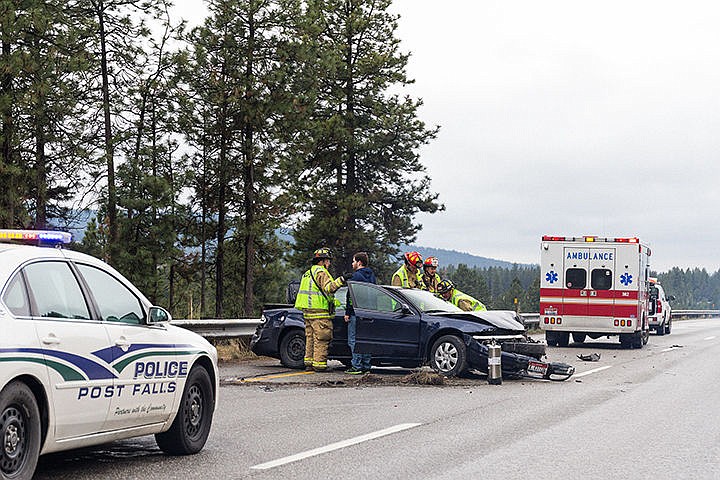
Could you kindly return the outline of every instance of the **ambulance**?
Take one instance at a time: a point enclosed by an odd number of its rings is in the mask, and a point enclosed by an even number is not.
[[[568,346],[571,334],[574,342],[583,343],[587,337],[594,338],[618,336],[622,346],[626,348],[640,348],[647,343],[649,336],[649,266],[650,248],[636,237],[608,238],[593,236],[570,237],[560,236],[543,236],[541,245],[540,326],[545,332],[548,345]]]

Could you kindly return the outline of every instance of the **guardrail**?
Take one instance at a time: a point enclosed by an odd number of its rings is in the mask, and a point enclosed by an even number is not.
[[[261,323],[261,319],[213,319],[191,320],[186,319],[178,320],[172,320],[171,324],[188,329],[208,339],[226,339],[248,337],[252,336],[257,327]]]
[[[188,329],[197,333],[208,339],[225,339],[251,337],[262,320],[258,319],[213,319],[191,320],[186,319],[176,320],[172,320],[172,324]],[[720,310],[672,310],[672,317],[673,319],[694,318],[720,317]],[[540,313],[520,313],[519,315],[523,318],[523,322],[528,329],[534,329],[539,328],[540,317]]]

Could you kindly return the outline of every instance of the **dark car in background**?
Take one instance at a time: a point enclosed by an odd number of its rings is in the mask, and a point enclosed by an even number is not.
[[[335,295],[337,307],[333,321],[333,339],[329,348],[329,357],[349,365],[351,353],[347,344],[347,327],[344,319],[346,295],[349,293],[357,318],[356,348],[363,353],[371,353],[374,366],[398,366],[408,368],[430,365],[437,372],[447,376],[461,375],[469,370],[487,372],[488,356],[487,345],[494,342],[502,345],[502,373],[509,376],[531,373],[549,378],[553,375],[570,377],[574,370],[570,365],[540,361],[545,354],[545,344],[528,338],[523,324],[514,311],[488,311],[466,312],[426,291],[354,282],[349,282],[348,287],[340,289]],[[279,359],[283,365],[292,368],[302,368],[305,348],[304,324],[301,312],[288,305],[267,305],[263,312],[262,321],[251,341],[251,348],[254,353]]]

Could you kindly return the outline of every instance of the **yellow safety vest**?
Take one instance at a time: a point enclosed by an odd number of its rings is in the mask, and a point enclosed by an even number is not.
[[[460,300],[465,300],[471,303],[471,311],[483,311],[487,309],[484,304],[478,300],[462,292],[455,288],[451,301],[453,304],[459,307]]]
[[[405,267],[405,265],[403,265],[394,273],[393,278],[397,275],[401,281],[401,286],[406,288],[410,288],[408,273],[409,273]],[[417,279],[416,284],[418,288],[424,285],[422,278],[422,274],[419,269],[416,273],[416,277]]]
[[[313,265],[310,269],[303,274],[294,307],[301,310],[324,310],[324,312],[316,316],[320,318],[328,316],[329,308],[328,300],[335,302],[333,294],[325,294],[321,291],[320,287],[313,278],[317,279],[319,271],[325,271],[332,280],[332,277],[325,267],[320,265]]]

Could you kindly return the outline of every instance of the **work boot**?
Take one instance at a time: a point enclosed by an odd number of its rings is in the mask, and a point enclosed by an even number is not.
[[[363,374],[365,372],[362,370],[358,369],[354,367],[352,367],[345,371],[346,374],[355,375]]]

